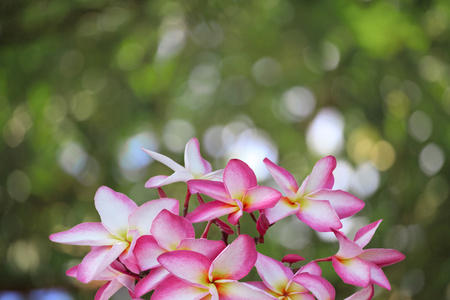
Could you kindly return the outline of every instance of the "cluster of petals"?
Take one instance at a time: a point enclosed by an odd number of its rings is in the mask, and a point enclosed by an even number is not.
[[[333,231],[339,242],[339,249],[337,253],[331,257],[333,267],[342,280],[346,283],[362,287],[367,287],[370,285],[376,284],[389,290],[391,289],[390,284],[387,278],[381,268],[398,262],[406,258],[403,254],[394,249],[362,249],[369,243],[382,220],[378,220],[362,228],[357,232],[353,241],[347,238],[342,232],[335,230]]]
[[[257,181],[254,171],[244,162],[237,159],[231,159],[228,163],[224,170],[223,178],[223,182],[198,179],[191,180],[187,182],[189,187],[214,199],[213,201],[202,204],[186,216],[192,223],[212,220],[221,216],[228,215],[228,220],[232,225],[236,225],[244,212],[249,213],[258,210],[262,210],[274,207],[281,197],[281,193],[276,190],[269,187],[261,186],[257,185]]]
[[[333,190],[334,181],[334,177],[332,173],[336,166],[336,159],[332,156],[328,156],[319,160],[315,165],[311,173],[303,182],[300,187],[291,173],[266,158],[264,162],[269,171],[276,182],[285,195],[281,199],[274,207],[263,211],[271,224],[290,215],[294,214],[302,221],[315,230],[321,232],[331,231],[331,229],[339,229],[343,226],[339,220],[353,215],[359,211],[364,207],[364,202],[351,194],[341,190]]]
[[[258,185],[255,173],[245,162],[237,159],[230,160],[224,169],[213,172],[210,163],[201,157],[198,139],[192,137],[185,146],[184,167],[164,155],[143,148],[148,155],[172,169],[174,173],[170,176],[158,175],[148,180],[144,187],[158,189],[161,198],[149,201],[139,206],[125,195],[102,185],[95,194],[95,206],[102,222],[90,222],[82,223],[68,230],[50,235],[50,241],[73,245],[91,246],[91,250],[79,264],[69,269],[66,273],[84,283],[94,280],[107,281],[96,293],[95,300],[107,300],[123,286],[127,289],[131,299],[136,300],[153,291],[150,299],[163,300],[181,299],[188,300],[335,300],[335,289],[322,275],[322,271],[317,262],[330,261],[343,282],[363,288],[345,300],[371,300],[374,294],[374,284],[390,290],[390,284],[381,268],[403,260],[404,255],[393,249],[363,249],[370,241],[381,221],[374,222],[360,229],[352,242],[339,230],[342,226],[340,219],[352,216],[364,207],[364,202],[345,191],[333,189],[336,160],[332,155],[319,160],[300,186],[291,173],[266,158],[264,162],[282,193],[272,188]],[[264,243],[264,236],[272,224],[293,214],[313,229],[322,232],[333,231],[339,243],[339,249],[336,254],[327,258],[314,260],[295,271],[289,266],[305,259],[297,254],[286,255],[281,262],[256,251],[256,243]],[[161,187],[176,182],[185,182],[188,186],[183,215],[179,215],[179,203],[177,199],[167,198]],[[253,238],[240,232],[240,219],[245,212],[251,214],[260,237]],[[206,202],[198,195],[200,205],[188,214],[188,201],[193,193],[205,194],[214,200]],[[216,224],[221,232],[223,240],[212,240],[206,239],[211,224]],[[209,221],[201,238],[196,238],[193,223]],[[251,271],[254,266],[262,281],[240,282]],[[237,237],[228,245],[228,236],[235,234],[229,225],[218,217],[226,216],[231,225],[238,226]],[[258,219],[253,215],[255,211],[259,212]]]
[[[136,203],[123,194],[118,193],[107,187],[104,186],[99,188],[95,196],[95,206],[101,218],[101,222],[88,222],[79,224],[69,230],[53,234],[49,237],[51,241],[65,244],[91,246],[91,251],[87,254],[78,268],[76,277],[81,282],[86,283],[92,280],[109,266],[117,259],[133,272],[139,274],[140,271],[133,250],[137,240],[140,235],[149,234],[153,221],[162,210],[166,209],[174,213],[178,213],[179,209],[179,200],[168,198],[157,199],[148,202],[139,207]]]

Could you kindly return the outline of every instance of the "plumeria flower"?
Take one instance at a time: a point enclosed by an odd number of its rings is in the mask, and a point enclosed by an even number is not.
[[[271,224],[279,220],[288,216],[294,214],[302,221],[315,230],[321,232],[331,231],[331,228],[338,229],[342,227],[340,219],[354,215],[364,207],[364,202],[356,197],[342,190],[333,190],[334,178],[332,173],[336,166],[336,159],[332,156],[327,156],[316,163],[310,175],[305,179],[300,187],[298,185],[293,175],[283,168],[278,166],[266,158],[264,162],[274,179],[285,195],[280,200],[275,207],[263,210]]]
[[[167,278],[157,286],[152,296],[152,300],[166,300],[181,299],[186,300],[195,299],[234,300],[238,299],[243,300],[268,300],[272,298],[260,291],[253,289],[237,281],[247,275],[254,265],[257,258],[257,254],[254,241],[249,235],[240,235],[229,245],[213,260],[200,253],[186,250],[173,251],[162,254],[158,257],[159,263],[163,266],[173,275]]]
[[[131,298],[134,300],[142,300],[135,295],[134,291],[136,278],[130,275],[122,264],[118,261],[114,261],[113,263],[94,277],[92,280],[107,281],[97,292],[95,296],[94,300],[105,300],[109,299],[121,288],[125,286],[128,290]],[[69,276],[73,277],[77,277],[79,266],[80,265],[76,265],[68,270],[66,273]]]
[[[140,237],[137,241],[134,249],[134,253],[137,259],[141,271],[151,270],[161,266],[156,258],[163,253],[180,250],[191,250],[202,254],[212,260],[226,247],[225,243],[221,241],[202,239],[195,239],[195,232],[191,223],[185,218],[174,214],[166,210],[162,210],[155,219],[150,230],[151,235],[145,235]],[[163,268],[161,269],[152,271],[149,275],[141,280],[136,287],[136,295],[141,296],[150,291],[163,279],[171,273]]]
[[[174,213],[178,213],[179,207],[179,202],[175,199],[166,198],[154,200],[148,202],[139,207],[124,194],[118,193],[105,186],[99,188],[95,196],[95,206],[101,218],[101,222],[88,222],[79,224],[69,230],[53,234],[49,238],[54,242],[75,245],[83,245],[92,246],[91,251],[87,254],[78,268],[77,273],[77,279],[82,282],[86,283],[92,280],[118,258],[130,270],[135,273],[139,273],[139,269],[133,251],[137,239],[140,235],[149,234],[152,222],[164,208]]]
[[[263,282],[249,282],[248,284],[260,289],[272,296],[272,299],[285,300],[298,300],[302,299],[307,300],[315,300],[314,296],[319,300],[331,300],[335,298],[335,291],[333,287],[328,281],[321,277],[321,269],[314,261],[306,265],[294,274],[292,270],[276,260],[258,252],[258,257],[255,266]]]
[[[382,220],[379,220],[363,227],[357,232],[353,241],[349,240],[341,231],[333,231],[339,242],[339,249],[337,253],[331,257],[332,264],[336,272],[345,283],[351,284],[357,286],[366,287],[370,284],[376,284],[389,290],[391,289],[389,282],[381,268],[398,262],[406,258],[403,254],[393,249],[363,249],[370,241]]]
[[[160,175],[150,178],[145,185],[146,188],[156,188],[176,182],[186,182],[192,179],[201,179],[217,181],[221,181],[222,179],[223,170],[220,170],[213,172],[210,163],[201,157],[199,143],[196,138],[192,138],[187,142],[184,155],[185,167],[181,166],[170,158],[156,152],[145,149],[142,150],[154,159],[166,165],[175,172],[169,176]],[[191,190],[191,194],[196,192]]]
[[[224,215],[228,215],[228,221],[233,225],[237,224],[244,211],[249,213],[258,210],[266,209],[274,206],[280,199],[281,193],[271,188],[263,186],[258,186],[256,176],[250,167],[243,161],[236,159],[231,159],[225,168],[222,182],[202,180],[192,180],[188,181],[188,186],[217,200],[205,203],[203,203],[185,217],[192,222],[200,222],[214,219]]]

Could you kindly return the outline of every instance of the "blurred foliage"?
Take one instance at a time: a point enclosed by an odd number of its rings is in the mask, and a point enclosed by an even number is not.
[[[392,285],[392,292],[377,290],[377,299],[450,299],[449,219],[450,143],[450,3],[446,0],[309,1],[305,0],[219,1],[130,0],[18,1],[5,0],[0,3],[0,166],[0,289],[27,291],[40,288],[63,287],[79,299],[91,299],[100,283],[80,284],[65,275],[65,270],[79,261],[88,249],[50,243],[48,235],[86,221],[100,221],[92,203],[96,189],[103,184],[128,195],[139,204],[157,197],[156,191],[144,189],[144,183],[151,175],[168,174],[169,170],[160,164],[151,162],[139,152],[141,146],[159,151],[182,163],[184,143],[192,136],[198,136],[204,154],[216,168],[223,168],[228,158],[245,154],[250,160],[268,153],[301,181],[321,156],[331,154],[338,157],[342,172],[341,185],[366,200],[367,206],[356,218],[365,224],[383,218],[383,223],[369,246],[395,248],[406,254],[406,261],[384,269]],[[286,225],[273,226],[272,239],[257,249],[279,259],[290,250],[309,259],[334,255],[337,243],[327,243],[302,227],[291,238],[298,250],[286,249],[278,241]],[[324,273],[337,288],[338,300],[354,292],[324,264]],[[183,198],[184,186],[167,187],[168,195]]]

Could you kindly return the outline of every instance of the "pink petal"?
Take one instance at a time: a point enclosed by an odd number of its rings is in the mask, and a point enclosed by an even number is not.
[[[175,199],[169,198],[162,198],[160,199],[152,200],[145,203],[135,210],[136,211],[129,216],[129,229],[137,229],[141,235],[145,235],[150,233],[151,226],[154,220],[162,210],[166,209],[174,214],[178,214],[179,210],[179,201]]]
[[[117,259],[120,254],[128,247],[129,243],[117,243],[111,247],[112,246],[106,246],[92,247],[92,250],[85,257],[79,267],[77,271],[77,279],[81,282],[85,283],[89,282],[95,278],[98,274],[106,269],[113,261]]]
[[[161,154],[142,148],[142,150],[150,156],[157,161],[158,161],[172,169],[174,171],[182,171],[186,169],[171,159]]]
[[[301,293],[297,294],[290,294],[289,297],[292,300],[313,300],[317,299],[311,294],[307,293]]]
[[[373,264],[370,273],[371,280],[370,283],[379,285],[379,286],[389,290],[391,290],[391,287],[389,282],[386,276],[382,270],[382,269],[374,265]]]
[[[370,274],[372,265],[356,257],[351,259],[345,260],[340,260],[335,257],[332,257],[332,264],[336,272],[339,276],[345,283],[350,284],[357,286],[366,287],[370,282]]]
[[[322,276],[322,271],[319,265],[315,261],[311,261],[299,269],[299,271],[297,271],[295,275],[302,273],[308,273],[312,275]]]
[[[185,149],[185,157],[184,155],[185,166],[192,174],[195,178],[199,178],[206,174],[211,172],[212,170],[211,166],[209,162],[202,158],[200,151],[199,141],[195,138],[191,138],[187,143]]]
[[[216,219],[215,221],[218,227],[224,232],[229,235],[233,235],[234,234],[234,230],[226,223],[223,221],[219,219]]]
[[[256,289],[251,288],[248,286],[240,282],[228,282],[224,283],[216,283],[217,288],[220,300],[238,300],[236,299],[243,300],[273,300],[274,298],[263,292]]]
[[[95,197],[95,206],[101,218],[103,226],[116,236],[120,238],[126,236],[128,229],[128,217],[136,210],[138,206],[124,194],[116,192],[106,186],[102,186],[97,191]]]
[[[190,300],[194,300],[203,299],[203,297],[209,294],[209,288],[200,288],[196,286],[192,285],[173,276],[170,276],[161,282],[156,288],[151,298],[153,300],[173,300],[177,299]]]
[[[200,253],[204,255],[212,261],[216,258],[219,253],[226,247],[225,242],[216,240],[198,239],[183,239],[177,249],[178,250],[189,250],[194,251]]]
[[[327,232],[332,230],[330,229],[338,229],[342,227],[342,225],[339,218],[331,206],[328,201],[322,200],[316,200],[307,198],[303,198],[300,207],[300,211],[296,213],[297,217],[306,224],[315,230],[321,232]]]
[[[332,156],[327,156],[327,157],[320,159],[315,165],[309,177],[308,183],[305,190],[306,195],[313,192],[323,188],[330,189],[334,186],[334,178],[332,173],[336,166],[336,159]]]
[[[88,222],[86,223],[81,223],[66,231],[55,233],[49,236],[49,239],[54,242],[73,245],[87,245],[91,246],[112,245],[118,241],[116,237],[111,234],[101,223]]]
[[[131,241],[129,247],[119,256],[119,260],[122,262],[127,269],[134,273],[139,273],[140,271],[136,257],[134,254],[134,250],[136,243],[136,242],[139,237],[140,236],[138,231],[136,230],[130,230],[127,235],[127,241]]]
[[[363,253],[363,251],[360,247],[360,246],[346,237],[343,233],[339,231],[333,230],[334,233],[339,242],[339,250],[337,254],[335,255],[336,257],[345,259],[352,258],[359,255]]]
[[[236,226],[243,214],[242,207],[242,205],[239,200],[236,200],[239,206],[239,210],[236,211],[229,214],[227,218],[228,222],[233,225]]]
[[[274,207],[267,209],[263,210],[270,224],[272,224],[288,216],[296,213],[300,210],[300,206],[299,203],[293,203],[286,197],[282,197],[277,203]]]
[[[280,262],[274,259],[259,253],[257,255],[257,260],[255,266],[257,271],[264,283],[268,288],[281,295],[283,294],[290,280],[294,273],[290,269],[286,267]]]
[[[147,235],[143,235],[137,240],[136,245],[134,249],[134,253],[137,259],[140,270],[145,271],[159,266],[159,262],[157,260],[158,256],[167,251],[161,247],[153,236]]]
[[[178,246],[182,239],[189,238],[195,238],[195,232],[191,222],[185,218],[174,214],[164,209],[155,219],[152,224],[151,233],[155,238],[160,246],[168,250],[175,250]],[[166,229],[170,228],[170,230]]]
[[[123,285],[118,281],[117,280],[113,280],[113,281],[108,282],[101,287],[97,292],[95,296],[94,300],[107,300],[111,298]]]
[[[193,179],[193,177],[191,173],[185,170],[181,171],[177,171],[172,174],[173,175],[167,176],[163,175],[159,175],[152,177],[145,183],[145,187],[148,188],[155,188],[167,185],[172,183],[179,182],[186,182],[191,179]]]
[[[228,163],[224,171],[223,182],[228,192],[232,199],[236,199],[240,200],[244,197],[247,190],[257,185],[257,180],[255,175],[252,169],[244,162],[240,160],[236,159],[231,159]]]
[[[361,200],[351,194],[341,190],[321,189],[307,196],[319,200],[329,200],[330,204],[340,218],[346,218],[352,216],[358,212],[364,207],[365,203]]]
[[[257,221],[256,227],[258,232],[261,236],[264,236],[269,228],[270,227],[270,223],[268,219],[265,214],[265,213],[262,212],[257,220]]]
[[[372,284],[371,284],[366,287],[350,296],[344,299],[347,300],[370,300],[373,298],[374,292],[374,288]]]
[[[328,300],[335,299],[335,289],[328,281],[321,277],[316,275],[312,275],[308,273],[301,273],[293,277],[293,281],[294,281],[308,289],[318,300]]]
[[[224,170],[222,169],[220,170],[219,170],[206,174],[200,178],[203,179],[213,181],[218,181],[222,182],[223,180],[223,174]]]
[[[280,187],[287,197],[292,199],[295,198],[297,192],[299,188],[297,183],[294,177],[288,171],[281,167],[275,164],[267,158],[265,157],[264,162],[267,168],[271,174],[278,186]]]
[[[200,193],[207,195],[216,200],[231,204],[234,201],[230,197],[223,183],[221,182],[213,181],[198,179],[190,180],[187,183],[190,189],[194,189]]]
[[[276,190],[269,187],[261,186],[256,186],[249,189],[245,195],[244,200],[243,198],[244,211],[249,212],[257,210],[267,209],[275,206],[282,196],[281,193]]]
[[[77,273],[79,265],[75,265],[75,266],[71,268],[66,271],[66,275],[72,277],[76,277],[77,275]]]
[[[368,249],[358,256],[358,257],[366,261],[368,261],[378,266],[378,267],[382,267],[390,265],[398,262],[403,260],[406,256],[404,255],[398,251],[393,249]]]
[[[239,208],[220,201],[214,201],[210,202],[204,203],[200,205],[192,212],[187,214],[186,217],[190,222],[194,223],[212,220],[221,216],[229,214],[239,210]]]
[[[292,264],[301,261],[305,260],[306,259],[298,255],[294,254],[289,254],[285,256],[284,256],[282,260],[281,260],[282,262]]]
[[[382,220],[381,219],[379,220],[374,222],[363,227],[359,230],[358,231],[355,236],[354,241],[357,244],[362,248],[364,247],[369,243]]]
[[[202,254],[192,251],[182,250],[163,253],[158,258],[158,262],[172,274],[183,280],[187,281],[196,286],[202,288],[209,288],[208,269],[210,268],[211,262],[207,257]]]
[[[165,279],[172,275],[163,267],[158,267],[156,268],[151,270],[149,274],[143,278],[136,284],[134,292],[136,296],[136,297],[140,297],[151,291],[157,287],[164,279]]]
[[[209,273],[211,278],[214,280],[223,279],[239,280],[248,274],[255,264],[257,257],[256,247],[253,239],[249,235],[241,234],[217,256],[211,265]]]

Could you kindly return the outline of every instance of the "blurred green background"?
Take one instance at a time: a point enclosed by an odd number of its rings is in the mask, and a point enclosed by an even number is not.
[[[450,169],[450,3],[446,0],[309,1],[305,0],[217,1],[130,0],[18,1],[3,0],[0,4],[0,229],[0,291],[0,299],[91,299],[101,283],[81,284],[65,275],[65,270],[80,261],[89,248],[55,244],[48,241],[48,235],[86,221],[100,221],[92,201],[98,186],[106,185],[127,195],[139,204],[158,197],[156,191],[143,188],[145,181],[152,176],[171,173],[167,167],[151,160],[140,150],[141,146],[163,153],[183,164],[183,147],[193,135],[199,138],[203,155],[219,170],[231,156],[241,158],[253,166],[261,184],[275,186],[261,162],[266,156],[289,170],[301,182],[318,159],[329,154],[337,156],[336,187],[352,192],[366,202],[366,208],[345,224],[344,231],[350,232],[379,219],[384,219],[369,247],[395,248],[406,255],[406,261],[384,268],[392,286],[392,292],[376,289],[376,299],[450,299],[450,218],[449,191]],[[298,253],[309,260],[334,254],[338,246],[325,235],[318,236],[294,219],[286,219],[270,229],[266,244],[258,246],[258,250],[280,260],[285,253]],[[356,291],[353,287],[343,284],[328,264],[322,263],[325,277],[335,285],[339,300]],[[184,198],[185,188],[181,183],[165,188],[168,196]],[[127,299],[120,292],[114,299]],[[55,287],[59,293],[49,293]]]

